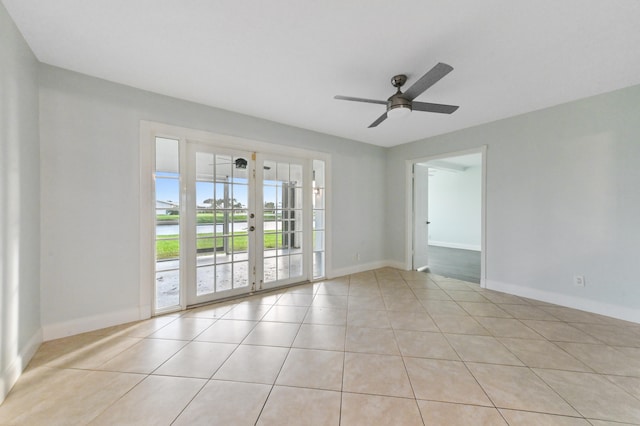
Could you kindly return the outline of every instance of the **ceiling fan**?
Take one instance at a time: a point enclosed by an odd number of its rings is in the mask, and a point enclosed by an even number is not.
[[[459,108],[458,106],[420,102],[413,100],[453,70],[452,66],[442,63],[438,63],[403,93],[400,89],[405,83],[407,79],[406,75],[396,75],[391,80],[391,84],[397,88],[397,92],[385,101],[337,95],[333,98],[341,100],[370,103],[386,105],[387,111],[367,127],[371,128],[377,126],[381,123],[389,116],[399,116],[409,114],[412,110],[419,111],[447,114],[451,114]]]

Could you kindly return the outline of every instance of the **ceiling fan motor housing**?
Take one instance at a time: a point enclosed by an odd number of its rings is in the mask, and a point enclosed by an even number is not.
[[[392,110],[399,109],[405,109],[408,111],[412,111],[412,103],[408,100],[403,97],[401,92],[400,91],[388,98],[387,107],[387,112],[391,112]],[[407,111],[402,111],[405,112]]]

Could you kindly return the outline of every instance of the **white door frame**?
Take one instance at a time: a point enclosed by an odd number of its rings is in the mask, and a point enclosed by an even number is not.
[[[487,255],[486,250],[486,189],[487,185],[486,172],[486,168],[487,144],[476,148],[466,150],[449,152],[441,154],[406,160],[405,166],[406,176],[406,182],[405,186],[406,190],[406,201],[405,210],[407,216],[405,220],[406,226],[405,243],[406,241],[405,258],[405,269],[410,270],[413,268],[414,239],[414,204],[413,165],[419,163],[423,163],[434,160],[438,160],[446,158],[472,154],[481,154],[482,169],[481,182],[481,197],[482,201],[481,210],[481,263],[480,286],[486,289],[486,259]]]
[[[186,155],[186,141],[194,141],[222,148],[237,149],[243,151],[260,152],[304,159],[311,159],[325,161],[325,277],[333,276],[331,250],[332,245],[331,230],[332,193],[331,188],[331,155],[323,152],[220,134],[149,121],[141,120],[139,138],[139,162],[140,166],[139,185],[139,239],[140,243],[139,254],[139,319],[145,319],[157,314],[155,306],[155,249],[154,245],[155,227],[155,201],[152,196],[155,193],[153,175],[155,160],[155,137],[163,137],[180,140],[181,155]],[[186,309],[186,298],[184,281],[181,282],[180,309]],[[310,244],[306,249],[309,253],[313,253]],[[181,182],[185,180],[181,174]],[[310,272],[309,265],[305,265]],[[308,280],[312,279],[311,273]]]

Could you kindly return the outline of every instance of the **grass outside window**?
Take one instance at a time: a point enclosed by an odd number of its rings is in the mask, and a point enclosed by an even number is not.
[[[163,238],[156,241],[156,254],[157,260],[161,260],[174,259],[179,257],[179,248],[180,250],[178,235],[164,235]],[[214,233],[208,234],[199,234],[197,241],[197,249],[208,253],[212,253],[219,250],[223,250],[223,242],[224,238],[220,237],[214,238]],[[234,233],[233,237],[229,237],[228,241],[233,242],[232,252],[246,252],[248,245],[248,234],[246,233]],[[282,233],[264,233],[264,248],[271,249],[282,247]]]

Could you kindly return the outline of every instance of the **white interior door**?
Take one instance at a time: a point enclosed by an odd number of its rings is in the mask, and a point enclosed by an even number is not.
[[[413,270],[423,270],[428,268],[428,228],[429,224],[428,209],[428,175],[429,169],[426,165],[414,164],[413,183],[413,198],[414,202],[413,209],[414,212],[413,217],[414,224],[413,225]]]

